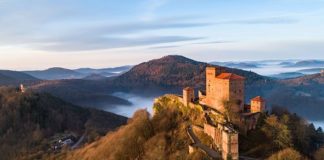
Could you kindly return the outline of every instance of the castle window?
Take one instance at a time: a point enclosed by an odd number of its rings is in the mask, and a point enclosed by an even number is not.
[[[242,101],[241,100],[237,100],[236,103],[237,105],[241,105]]]

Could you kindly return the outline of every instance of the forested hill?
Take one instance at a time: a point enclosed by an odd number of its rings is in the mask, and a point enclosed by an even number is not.
[[[16,85],[20,83],[31,83],[37,81],[38,81],[38,79],[25,73],[16,71],[4,70],[0,70],[0,85]]]
[[[192,143],[186,129],[192,124],[201,126],[205,123],[204,116],[206,113],[197,106],[193,108],[184,106],[175,95],[166,95],[156,99],[153,107],[155,111],[154,115],[150,116],[148,112],[144,110],[137,111],[127,124],[115,131],[94,142],[74,151],[69,152],[61,157],[62,159],[75,160],[83,159],[86,160],[100,159],[111,160],[129,159],[146,160],[158,159],[167,160],[179,159],[188,160],[197,160],[210,159],[209,156],[199,150],[194,150],[192,154],[188,154],[188,146]],[[300,160],[309,159],[322,160],[324,149],[318,149],[324,142],[324,135],[322,129],[315,129],[314,126],[296,115],[289,112],[281,108],[274,108],[271,112],[262,114],[261,115],[256,128],[246,134],[239,134],[239,150],[240,156],[250,157],[253,159],[282,160]],[[207,146],[212,146],[213,140],[208,135],[201,131],[194,131],[201,141],[201,143]]]
[[[131,70],[116,78],[114,81],[115,84],[124,87],[147,87],[151,86],[168,87],[178,87],[191,86],[199,88],[204,86],[205,82],[205,70],[206,66],[212,66],[206,63],[195,61],[191,59],[182,56],[174,55],[170,55],[161,58],[142,63],[133,67]],[[226,72],[230,72],[246,77],[247,84],[251,84],[264,83],[271,80],[267,77],[262,76],[253,72],[237,69],[224,67],[220,67]]]
[[[71,133],[77,136],[85,135],[85,142],[90,142],[98,136],[106,134],[109,131],[113,130],[126,122],[127,118],[111,113],[91,109],[87,109],[72,105],[48,94],[22,93],[18,92],[14,89],[5,87],[0,87],[0,151],[1,159],[42,159],[41,157],[49,153],[50,147],[50,140],[53,136],[64,133]]]

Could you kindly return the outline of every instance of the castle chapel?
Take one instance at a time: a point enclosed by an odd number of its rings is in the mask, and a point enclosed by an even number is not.
[[[211,119],[207,114],[213,114],[225,117],[225,113],[229,111],[238,115],[239,127],[240,132],[244,134],[249,130],[255,129],[260,113],[265,112],[265,101],[262,97],[258,96],[250,100],[250,104],[245,104],[245,99],[244,90],[245,78],[233,73],[227,73],[220,67],[206,67],[206,91],[198,91],[198,98],[195,97],[195,92],[193,88],[187,87],[183,90],[183,95],[182,99],[185,106],[194,106],[189,104],[199,103],[199,104],[205,107],[205,116],[206,121],[203,128],[204,132],[212,138],[216,147],[222,154],[223,159],[228,159],[230,156],[232,160],[239,159],[238,146],[238,131],[234,129],[233,124],[237,125],[237,122],[210,120]]]

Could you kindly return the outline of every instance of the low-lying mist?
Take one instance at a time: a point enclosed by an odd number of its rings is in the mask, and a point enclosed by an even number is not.
[[[119,92],[118,92],[111,94],[114,96],[125,99],[131,102],[133,104],[131,105],[115,105],[107,107],[104,107],[103,110],[111,112],[128,117],[131,117],[136,110],[141,109],[147,109],[148,112],[152,113],[152,109],[154,98],[156,98],[156,96],[142,96],[137,94],[131,93]]]

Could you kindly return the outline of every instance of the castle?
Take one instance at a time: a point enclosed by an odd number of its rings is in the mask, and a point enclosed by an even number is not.
[[[204,107],[205,121],[203,128],[203,131],[212,138],[216,149],[221,152],[223,159],[227,159],[230,157],[234,160],[239,159],[238,138],[238,131],[232,126],[239,124],[240,132],[246,133],[249,130],[255,129],[260,113],[264,112],[266,108],[265,101],[262,97],[258,96],[250,100],[250,104],[245,104],[244,101],[245,98],[244,89],[245,78],[233,73],[225,73],[221,67],[206,67],[206,91],[198,91],[198,98],[195,97],[195,92],[193,88],[187,87],[183,89],[182,101],[185,106],[195,106],[191,104],[198,103]],[[218,120],[213,119],[208,115],[211,114],[225,118],[228,112],[238,115],[234,123],[234,120],[230,121],[228,119]]]

